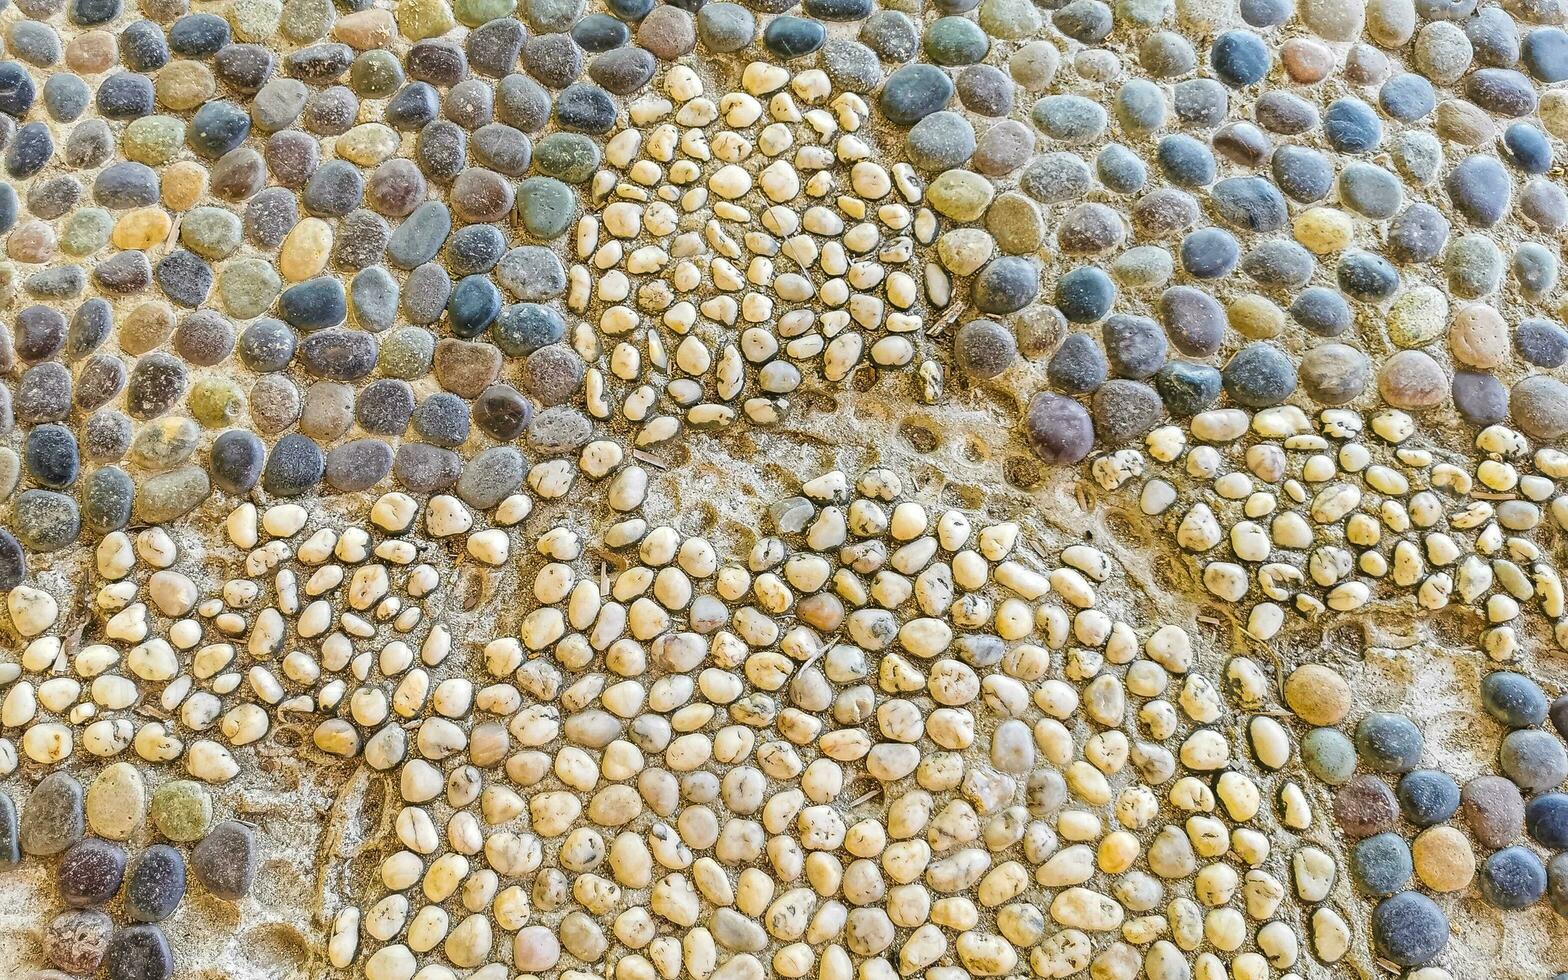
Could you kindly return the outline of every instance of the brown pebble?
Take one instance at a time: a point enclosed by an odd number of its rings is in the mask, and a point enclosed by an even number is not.
[[[250,415],[256,429],[263,434],[274,434],[282,432],[294,424],[300,416],[300,397],[298,389],[290,379],[280,374],[267,374],[257,379],[252,387],[249,398]]]
[[[318,381],[310,386],[306,393],[300,418],[299,428],[302,433],[321,443],[330,443],[345,433],[353,422],[355,397],[355,390],[349,385],[331,381]]]
[[[108,31],[94,30],[78,35],[69,42],[65,51],[66,64],[74,72],[81,74],[95,74],[103,72],[117,64],[119,59],[116,37]]]
[[[1303,38],[1293,38],[1280,47],[1281,62],[1292,80],[1301,84],[1314,84],[1325,79],[1334,67],[1334,54],[1329,48],[1317,41]]]
[[[385,47],[394,35],[394,20],[390,11],[379,9],[365,9],[343,16],[335,22],[332,33],[337,39],[359,50]]]
[[[1479,843],[1488,848],[1501,848],[1515,843],[1524,826],[1524,805],[1519,789],[1511,780],[1500,776],[1480,776],[1467,783],[1461,791],[1461,813],[1468,827]]]
[[[205,64],[191,60],[175,60],[160,71],[155,82],[155,93],[159,104],[175,111],[186,111],[194,109],[212,97],[216,89],[216,85],[213,74]]]
[[[1284,683],[1284,698],[1290,709],[1309,724],[1317,726],[1334,726],[1343,720],[1349,708],[1351,694],[1349,686],[1339,674],[1330,668],[1316,664],[1306,664],[1294,670]]]
[[[474,399],[499,376],[502,360],[501,351],[492,344],[448,338],[444,338],[437,343],[434,355],[434,369],[437,380],[444,389],[466,399]]]
[[[1414,350],[1403,350],[1395,354],[1385,362],[1379,372],[1378,389],[1385,402],[1396,408],[1417,411],[1433,408],[1443,404],[1448,400],[1450,389],[1449,381],[1440,365],[1429,354]]]
[[[183,212],[193,207],[205,192],[208,178],[207,170],[192,161],[179,161],[168,166],[162,173],[162,203],[172,211]]]
[[[1470,843],[1463,833],[1451,826],[1436,826],[1426,830],[1416,837],[1412,845],[1412,854],[1415,871],[1423,884],[1435,891],[1442,892],[1461,891],[1469,885],[1475,875],[1476,861]]]
[[[7,241],[7,253],[9,257],[18,262],[34,264],[47,262],[55,255],[57,247],[57,236],[52,226],[44,222],[33,220],[14,228]]]
[[[63,913],[53,919],[44,933],[43,944],[46,956],[55,967],[72,974],[85,975],[94,974],[102,961],[114,929],[112,921],[102,910],[74,909]]]
[[[1509,333],[1507,324],[1499,313],[1489,305],[1474,303],[1461,308],[1451,322],[1448,335],[1449,345],[1456,359],[1470,366],[1483,369],[1495,368],[1507,360],[1509,349]]]
[[[126,353],[136,356],[149,352],[163,345],[173,333],[176,323],[174,311],[170,305],[161,301],[149,301],[137,306],[122,320],[118,329],[118,338],[121,349]]]
[[[995,239],[999,249],[1006,254],[1029,255],[1038,250],[1045,238],[1045,225],[1035,204],[1023,195],[1013,192],[1007,192],[998,197],[985,214],[986,227]]]
[[[1353,778],[1334,795],[1333,805],[1335,817],[1345,835],[1355,839],[1361,839],[1391,829],[1399,815],[1398,805],[1392,790],[1380,778],[1364,774]]]
[[[636,34],[637,44],[664,61],[673,61],[688,53],[694,48],[696,40],[695,25],[691,14],[681,8],[667,4],[659,4],[640,23]]]

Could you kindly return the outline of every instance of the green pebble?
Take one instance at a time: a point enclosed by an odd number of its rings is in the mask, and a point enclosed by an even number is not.
[[[242,235],[242,225],[239,217],[226,209],[208,206],[195,208],[186,215],[180,228],[180,241],[189,250],[207,259],[223,259],[240,247]]]
[[[396,8],[396,19],[401,35],[412,41],[441,36],[454,28],[455,22],[451,9],[446,0],[403,0]]]
[[[233,379],[225,377],[206,377],[196,382],[187,398],[187,404],[193,416],[205,426],[212,428],[221,428],[235,424],[244,411],[245,399],[242,389]]]
[[[335,22],[336,14],[331,0],[287,0],[282,9],[279,24],[281,31],[290,39],[302,44],[307,44],[325,37]]]
[[[121,140],[122,152],[127,159],[154,167],[163,165],[174,159],[183,148],[185,137],[185,123],[179,118],[163,115],[153,115],[138,118],[127,125]]]
[[[253,43],[267,43],[277,31],[282,13],[282,6],[279,0],[236,0],[228,9],[228,15],[236,40]]]
[[[212,801],[206,789],[191,780],[176,780],[163,785],[154,792],[151,803],[151,817],[159,833],[169,840],[176,842],[191,842],[204,837],[212,819]]]
[[[989,47],[989,41],[984,30],[974,22],[960,16],[949,16],[938,19],[927,28],[923,41],[923,48],[929,59],[937,65],[953,66],[974,64],[983,59]]]
[[[549,177],[530,177],[518,186],[516,198],[517,212],[526,230],[534,237],[545,240],[552,240],[563,235],[576,216],[575,200],[571,189],[560,181]]]
[[[382,374],[394,378],[413,380],[421,378],[429,372],[433,359],[435,341],[432,334],[421,328],[409,327],[392,332],[381,344],[378,357],[378,367]]]
[[[211,496],[211,482],[205,470],[193,465],[140,481],[136,497],[134,515],[138,522],[150,524],[167,522],[183,516]]]
[[[1032,0],[983,0],[978,10],[979,23],[989,36],[1004,39],[1020,39],[1037,35],[1041,29],[1042,19]]]
[[[168,416],[143,425],[133,441],[130,450],[131,461],[141,468],[154,472],[166,471],[185,462],[196,450],[200,437],[199,427],[191,419],[174,416]]]
[[[108,211],[98,208],[87,208],[75,212],[67,219],[60,242],[61,249],[72,256],[85,256],[95,253],[108,243],[115,221]]]
[[[926,200],[938,213],[958,221],[975,221],[982,215],[992,200],[994,189],[990,182],[974,172],[954,169],[943,172],[927,187]]]
[[[601,152],[596,142],[585,135],[573,133],[555,133],[546,137],[535,145],[533,159],[536,168],[543,174],[571,184],[581,183],[589,179],[597,169],[601,160]]]
[[[457,0],[453,8],[457,20],[468,27],[478,27],[489,21],[509,16],[517,8],[517,0]]]
[[[219,294],[228,313],[236,319],[247,320],[259,316],[272,306],[282,287],[281,278],[272,264],[262,259],[250,258],[236,261],[224,267],[218,281]]]
[[[1336,786],[1346,784],[1354,773],[1356,764],[1356,754],[1354,746],[1341,732],[1332,728],[1316,728],[1303,737],[1300,747],[1302,759],[1310,771],[1325,783]]]
[[[1153,27],[1167,21],[1173,14],[1173,4],[1165,0],[1118,0],[1115,9],[1115,20],[1118,24],[1126,22],[1139,27]]]
[[[395,54],[382,48],[364,52],[357,57],[350,68],[350,88],[362,98],[383,98],[391,95],[401,87],[405,79],[402,67]]]

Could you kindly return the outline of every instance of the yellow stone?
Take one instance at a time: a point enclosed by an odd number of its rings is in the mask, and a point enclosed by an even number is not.
[[[120,218],[113,229],[111,240],[118,248],[129,250],[145,250],[164,240],[172,225],[171,218],[160,208],[147,207],[129,212]]]
[[[442,35],[457,26],[452,11],[446,0],[402,0],[397,6],[396,19],[401,34],[411,42]]]
[[[161,184],[161,200],[165,207],[174,212],[184,212],[194,206],[206,191],[208,173],[204,168],[192,161],[179,161],[164,169]]]
[[[396,131],[381,123],[370,122],[355,126],[336,140],[334,150],[337,155],[359,166],[375,166],[388,159],[396,152],[400,144],[400,139]]]
[[[1353,222],[1349,215],[1333,208],[1317,207],[1304,212],[1295,219],[1293,229],[1296,240],[1305,247],[1317,254],[1326,254],[1342,250],[1351,244],[1353,236]]]
[[[160,105],[176,111],[192,110],[210,99],[217,89],[213,74],[205,64],[192,60],[176,60],[160,71],[154,84],[157,101]]]
[[[333,245],[333,234],[330,226],[319,218],[307,217],[299,222],[289,233],[282,244],[279,257],[279,271],[286,280],[296,282],[303,281],[317,275],[325,266]]]
[[[1255,294],[1243,294],[1231,300],[1227,307],[1227,316],[1230,327],[1241,335],[1254,340],[1276,337],[1284,331],[1286,323],[1285,313],[1275,304],[1265,297]]]

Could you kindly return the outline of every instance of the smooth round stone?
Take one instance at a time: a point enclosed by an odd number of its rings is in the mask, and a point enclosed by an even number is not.
[[[208,469],[214,485],[225,492],[236,494],[246,493],[256,485],[262,473],[266,452],[263,443],[254,434],[238,429],[223,432],[214,440],[209,454]]]
[[[250,826],[233,820],[226,820],[214,826],[211,831],[192,851],[192,869],[203,886],[215,896],[230,901],[237,901],[246,896],[252,887],[259,862],[257,843],[254,831]]]
[[[501,284],[517,299],[528,302],[541,302],[556,298],[566,291],[566,274],[559,257],[547,249],[536,246],[521,246],[510,251],[501,260],[496,269],[496,275]]]
[[[479,74],[496,78],[505,76],[515,68],[526,40],[526,30],[521,23],[511,19],[498,17],[478,26],[468,34],[464,41],[464,48],[471,67]],[[395,58],[391,61],[396,68]]]
[[[1341,786],[1348,782],[1354,774],[1356,759],[1354,745],[1340,732],[1335,728],[1320,727],[1313,729],[1302,738],[1300,749],[1303,762],[1313,775],[1331,786]]]
[[[949,16],[937,19],[926,28],[922,41],[922,49],[933,64],[945,66],[959,66],[975,64],[984,59],[990,43],[985,31],[974,21],[959,16]]]
[[[1040,99],[1031,110],[1030,118],[1046,137],[1071,145],[1083,143],[1096,139],[1105,131],[1108,120],[1106,110],[1096,102],[1077,95],[1054,95]]]
[[[297,344],[294,332],[280,321],[272,318],[262,318],[252,322],[239,336],[236,347],[236,352],[242,364],[250,370],[260,373],[279,371],[285,368],[293,357]]]
[[[107,466],[94,470],[84,482],[81,493],[82,503],[82,518],[87,527],[99,535],[122,528],[129,522],[132,512],[136,489],[131,477],[118,467]]]
[[[630,42],[631,33],[625,22],[603,13],[595,13],[585,16],[570,29],[573,40],[588,53],[601,53],[625,46]]]
[[[1399,214],[1390,225],[1387,238],[1390,252],[1395,259],[1404,263],[1430,262],[1440,255],[1449,235],[1450,223],[1437,209],[1423,202],[1416,202]]]
[[[56,551],[75,542],[79,536],[81,521],[77,503],[69,496],[47,490],[29,489],[17,497],[13,506],[14,530],[22,544],[31,551],[40,552]]]
[[[1011,173],[1027,163],[1033,148],[1034,137],[1025,125],[1015,120],[1001,120],[987,129],[976,145],[970,162],[977,171],[990,177],[1000,177]]]
[[[542,240],[552,240],[563,235],[576,216],[575,196],[567,185],[551,177],[530,177],[517,187],[516,206],[524,226],[531,235]]]
[[[1525,792],[1539,792],[1559,787],[1568,776],[1568,752],[1558,738],[1544,731],[1526,729],[1510,732],[1503,740],[1499,756],[1500,769]]]
[[[785,15],[772,19],[765,28],[762,35],[763,44],[770,52],[783,61],[788,61],[807,56],[819,50],[827,39],[826,27],[821,22],[811,19]]]
[[[22,809],[22,822],[19,826],[19,838],[22,851],[37,858],[48,858],[59,853],[82,838],[85,820],[82,809],[82,784],[69,774],[57,771],[47,776],[36,786]]]
[[[143,824],[146,815],[147,793],[145,782],[139,770],[127,763],[114,763],[103,769],[90,785],[86,793],[86,817],[92,832],[112,840],[126,840]]]
[[[379,370],[389,377],[412,380],[422,377],[430,370],[435,348],[435,338],[427,331],[413,326],[391,331],[382,344],[377,363]]]
[[[1417,827],[1430,827],[1448,820],[1459,809],[1460,793],[1457,783],[1447,773],[1436,770],[1413,770],[1402,776],[1396,787],[1396,797],[1406,820]]]
[[[1149,171],[1143,163],[1143,158],[1118,143],[1113,143],[1099,151],[1098,157],[1094,157],[1094,174],[1107,189],[1119,194],[1130,194],[1142,189],[1149,177]]]
[[[1494,157],[1480,155],[1471,155],[1464,158],[1449,174],[1445,181],[1445,187],[1454,206],[1474,224],[1483,228],[1489,228],[1501,221],[1508,212],[1511,199],[1511,184],[1506,171]]]
[[[60,424],[46,424],[35,428],[28,433],[23,449],[23,462],[26,472],[37,482],[51,489],[63,489],[75,482],[80,469],[80,464],[76,440],[69,429]]]
[[[39,67],[49,67],[58,62],[62,54],[61,42],[56,31],[49,25],[32,21],[17,21],[10,25],[6,37],[11,53],[30,64]],[[17,113],[25,99],[20,96],[24,86],[32,83],[22,66],[11,63],[0,63],[0,92],[7,93],[0,98],[0,110],[13,115],[25,114],[25,109]],[[144,71],[150,68],[130,65],[133,71]],[[129,65],[133,54],[127,49],[125,59]],[[124,33],[129,34],[136,24],[131,24]],[[13,88],[17,89],[16,94],[10,94]],[[159,31],[158,37],[161,42],[162,35]]]
[[[941,171],[961,166],[974,155],[976,148],[975,131],[966,118],[956,112],[942,111],[924,117],[911,128],[906,138],[906,152],[909,159],[916,167],[928,171]]]
[[[1527,242],[1517,246],[1510,264],[1510,273],[1527,298],[1538,300],[1550,294],[1557,283],[1559,276],[1559,266],[1555,253],[1539,243]]]
[[[1335,177],[1333,165],[1320,153],[1312,149],[1293,145],[1283,145],[1275,151],[1271,160],[1271,170],[1275,182],[1284,193],[1298,203],[1305,204],[1314,203],[1326,197],[1333,186]]]
[[[262,486],[267,492],[281,496],[297,496],[310,490],[321,481],[325,464],[322,452],[315,442],[302,435],[288,434],[278,441],[267,459],[262,478]]]
[[[1109,368],[1104,356],[1090,335],[1081,332],[1068,335],[1049,361],[1047,372],[1048,379],[1053,387],[1070,394],[1086,394],[1095,390],[1106,381],[1109,375]]]
[[[1371,361],[1360,351],[1345,344],[1331,343],[1314,347],[1302,355],[1300,366],[1300,381],[1308,396],[1320,404],[1334,406],[1346,404],[1358,398],[1366,389],[1371,379]]]
[[[1358,99],[1348,97],[1339,99],[1330,104],[1323,117],[1323,132],[1331,147],[1342,153],[1365,153],[1378,146],[1382,137],[1382,124],[1373,110]]]
[[[1024,421],[1025,435],[1033,452],[1048,464],[1074,464],[1085,458],[1094,445],[1094,428],[1089,413],[1077,402],[1069,398],[1040,391],[1031,399]]]
[[[948,74],[936,66],[927,64],[914,64],[900,68],[889,76],[879,96],[879,107],[887,120],[897,125],[910,126],[932,113],[945,109],[955,94],[955,86]]]
[[[1531,318],[1522,320],[1515,329],[1513,337],[1513,348],[1527,363],[1546,368],[1556,368],[1568,363],[1568,330],[1552,321]]]
[[[1117,93],[1115,105],[1115,113],[1118,121],[1124,129],[1140,132],[1155,132],[1163,125],[1165,118],[1164,94],[1155,84],[1142,79],[1134,79],[1125,83]]]
[[[530,354],[524,362],[519,381],[522,390],[546,407],[565,403],[575,395],[582,383],[585,367],[580,357],[566,344],[553,344],[539,349]]]
[[[1543,27],[1530,30],[1524,37],[1520,49],[1521,59],[1531,75],[1541,82],[1552,83],[1568,80],[1568,33],[1557,27]]]
[[[1461,298],[1474,299],[1494,293],[1501,287],[1506,265],[1504,256],[1487,235],[1470,234],[1462,237],[1451,245],[1443,257],[1450,292]]]
[[[502,446],[486,450],[466,464],[456,486],[458,496],[475,509],[487,510],[496,506],[520,487],[526,474],[527,463],[515,448]]]
[[[1349,865],[1351,876],[1358,890],[1367,895],[1380,896],[1393,895],[1408,884],[1414,871],[1410,849],[1402,837],[1395,833],[1385,832],[1359,841],[1351,848]]]
[[[1545,694],[1535,682],[1525,675],[1509,671],[1494,671],[1483,678],[1480,688],[1482,704],[1489,714],[1500,723],[1512,729],[1533,727],[1546,720],[1548,709]]]
[[[752,43],[756,33],[756,17],[742,5],[722,0],[705,4],[696,14],[696,31],[698,39],[708,51],[722,54],[738,52]]]
[[[1451,393],[1456,409],[1468,423],[1482,426],[1500,423],[1508,418],[1508,389],[1494,376],[1486,372],[1455,370]]]
[[[1226,121],[1229,105],[1229,96],[1224,86],[1212,79],[1198,78],[1176,83],[1172,93],[1172,107],[1178,118],[1190,126],[1207,129],[1218,127]]]
[[[1188,274],[1200,279],[1217,279],[1230,273],[1240,261],[1238,241],[1229,233],[1219,228],[1204,228],[1189,234],[1183,238],[1179,251],[1182,267]]]
[[[1010,114],[1014,104],[1014,84],[1003,71],[993,66],[980,64],[967,67],[957,75],[956,92],[963,106],[972,112],[989,117],[1004,117]]]
[[[953,353],[955,362],[965,376],[979,381],[998,376],[1017,359],[1017,343],[1011,332],[1002,325],[992,320],[976,319],[964,324],[954,336]]]
[[[544,138],[537,146],[534,153],[534,166],[546,177],[574,184],[585,182],[600,165],[601,154],[597,143],[585,136],[571,133],[555,133]]]
[[[1449,381],[1442,368],[1432,357],[1422,351],[1404,350],[1397,353],[1384,362],[1378,377],[1378,390],[1384,401],[1395,408],[1418,411],[1434,408],[1444,403],[1450,387]]]
[[[1152,78],[1167,79],[1187,74],[1197,67],[1197,57],[1190,41],[1180,34],[1162,30],[1151,34],[1141,42],[1139,49],[1139,63],[1143,70]]]
[[[206,472],[197,466],[188,466],[171,472],[146,479],[140,484],[135,502],[134,516],[143,523],[156,523],[174,520],[183,516],[211,495],[211,484]]]
[[[1357,251],[1343,254],[1336,268],[1336,281],[1341,291],[1351,298],[1367,303],[1380,303],[1391,299],[1398,290],[1399,276],[1394,266],[1381,256],[1374,253]]]
[[[8,530],[0,527],[0,591],[10,592],[25,580],[27,572],[27,565],[25,553],[14,535]],[[4,864],[4,856],[0,853],[0,864]]]
[[[346,432],[353,420],[354,390],[347,385],[329,381],[320,381],[310,385],[304,399],[299,427],[301,433],[319,442],[331,442]]]
[[[13,410],[17,418],[28,423],[37,423],[63,420],[70,409],[72,390],[70,374],[61,364],[50,362],[29,367],[23,374],[14,396]]]
[[[377,343],[374,335],[342,328],[332,328],[319,331],[308,336],[299,344],[298,358],[305,370],[313,376],[342,382],[355,381],[368,375],[377,363]]]
[[[417,434],[426,441],[451,448],[459,445],[467,438],[470,425],[468,406],[463,400],[449,393],[439,392],[428,397],[418,405],[412,417],[412,424]]]
[[[1034,262],[1020,257],[1004,256],[993,260],[981,271],[972,284],[972,299],[977,309],[988,314],[1005,314],[1018,311],[1032,302],[1039,292],[1039,269]]]
[[[633,47],[626,47],[602,54],[594,58],[589,67],[589,75],[596,82],[614,94],[629,95],[641,90],[652,78],[658,65],[653,55],[644,49]]]
[[[1373,911],[1371,921],[1374,943],[1379,955],[1401,966],[1418,966],[1432,961],[1448,946],[1449,924],[1441,909],[1430,899],[1420,893],[1407,891],[1381,901]]]
[[[1250,232],[1263,232],[1274,231],[1284,227],[1288,219],[1286,202],[1271,182],[1261,177],[1236,177],[1218,181],[1211,190],[1211,197],[1221,218],[1233,227]]]
[[[884,60],[900,64],[908,62],[914,58],[919,49],[920,38],[916,27],[906,14],[898,10],[882,9],[871,14],[861,25],[858,36],[859,40]]]
[[[1255,341],[1243,347],[1227,362],[1223,370],[1225,390],[1232,401],[1249,408],[1262,408],[1280,404],[1295,390],[1297,383],[1296,370],[1289,357],[1272,345]]]
[[[578,83],[569,86],[558,95],[555,102],[554,113],[557,124],[567,129],[597,135],[607,132],[614,124],[616,116],[616,106],[608,93],[596,86]]]
[[[1521,846],[1513,846],[1494,853],[1482,864],[1478,881],[1482,898],[1493,907],[1508,910],[1520,910],[1533,905],[1544,896],[1547,886],[1547,872],[1540,859],[1530,850]]]
[[[1099,0],[1073,0],[1054,12],[1052,24],[1059,32],[1083,44],[1089,45],[1098,44],[1108,37],[1114,25],[1114,19],[1111,9]]]
[[[96,462],[113,462],[123,458],[131,443],[134,427],[129,418],[111,409],[95,413],[87,419],[83,433],[82,446],[87,457]]]
[[[1069,321],[1075,323],[1094,323],[1106,318],[1114,304],[1117,292],[1114,283],[1104,271],[1096,267],[1084,267],[1069,271],[1058,280],[1053,302]],[[984,309],[988,312],[1005,313],[1020,309],[1034,298],[1032,294],[1010,309]],[[976,285],[976,303],[980,304],[978,279]],[[1031,265],[1029,271],[1031,276],[1036,275]],[[1037,279],[1032,278],[1029,283],[1037,285]],[[992,305],[1004,306],[1008,304],[992,302]],[[986,271],[990,271],[997,263],[993,263]],[[996,262],[1010,261],[1005,257]]]
[[[1511,163],[1525,173],[1534,175],[1546,173],[1552,165],[1553,155],[1551,145],[1546,136],[1538,129],[1526,123],[1515,123],[1504,132],[1504,145]]]
[[[360,391],[356,403],[355,414],[359,425],[368,432],[379,435],[399,435],[405,430],[412,415],[415,399],[412,389],[406,382],[396,379],[386,378],[375,381]]]
[[[524,75],[513,73],[503,78],[496,88],[496,102],[498,117],[504,122],[526,133],[533,133],[543,128],[548,121],[550,114],[551,96],[545,89],[532,79]]]
[[[421,443],[402,443],[396,451],[393,464],[393,476],[398,485],[412,492],[429,493],[445,489],[453,485],[459,476],[462,464],[461,457],[450,450]]]
[[[74,908],[83,908],[107,904],[118,893],[124,877],[127,859],[125,851],[117,845],[95,838],[84,838],[67,850],[61,860],[57,873],[57,881],[61,901]]]
[[[1243,88],[1261,81],[1268,72],[1271,60],[1268,48],[1258,36],[1249,31],[1232,30],[1221,33],[1214,41],[1210,50],[1210,64],[1221,81],[1232,88]]]
[[[474,403],[472,414],[474,424],[487,434],[500,441],[516,440],[527,428],[533,416],[533,406],[516,389],[506,384],[491,384],[483,390]]]
[[[1536,439],[1554,440],[1568,433],[1568,385],[1547,375],[1534,375],[1515,384],[1510,392],[1510,411],[1514,422],[1528,435]]]
[[[487,272],[494,268],[506,250],[505,238],[497,227],[487,225],[470,225],[455,233],[447,245],[445,256],[445,265],[452,274],[463,276]]]
[[[1309,282],[1316,270],[1316,262],[1311,253],[1293,241],[1276,239],[1262,242],[1243,257],[1241,264],[1242,271],[1264,285],[1299,288]]]
[[[339,445],[328,452],[325,461],[324,478],[327,484],[339,492],[349,493],[367,489],[382,481],[390,472],[393,461],[393,449],[387,442],[377,439],[358,439]]]
[[[54,154],[55,148],[50,132],[42,123],[30,123],[18,128],[5,152],[4,159],[7,174],[18,180],[25,180],[42,170]]]
[[[1038,249],[1045,239],[1045,225],[1037,207],[1024,196],[1009,192],[999,197],[985,213],[986,228],[993,236],[999,249],[1005,253],[1019,255],[1032,253]]]
[[[1207,365],[1175,360],[1165,364],[1154,377],[1154,386],[1166,409],[1174,416],[1184,418],[1190,417],[1213,406],[1223,389],[1222,375],[1218,370]]]
[[[1226,327],[1226,317],[1223,309],[1214,298],[1194,287],[1178,286],[1166,290],[1160,297],[1159,316],[1172,344],[1182,353],[1191,357],[1207,357],[1217,352],[1223,340]]]
[[[73,909],[55,917],[44,931],[42,943],[46,959],[64,972],[81,975],[90,975],[96,973],[107,951],[115,927],[108,915],[96,910]]]
[[[1094,394],[1091,405],[1094,430],[1099,440],[1110,445],[1124,444],[1145,434],[1165,415],[1165,410],[1157,392],[1151,386],[1130,380],[1113,379],[1100,386]]]
[[[1418,765],[1425,741],[1412,721],[1403,715],[1383,712],[1370,712],[1358,723],[1355,735],[1355,742],[1360,760],[1366,766],[1380,772],[1406,772]]]
[[[1518,787],[1511,781],[1501,776],[1481,776],[1468,781],[1461,791],[1461,812],[1471,833],[1482,846],[1490,848],[1506,847],[1517,839],[1524,825],[1524,804]]]
[[[155,925],[138,925],[123,928],[116,932],[110,942],[105,958],[108,980],[172,980],[174,969],[173,957],[162,931]]]
[[[1568,794],[1553,792],[1533,797],[1526,806],[1525,815],[1526,829],[1532,839],[1553,852],[1568,849]]]
[[[126,913],[133,919],[140,922],[158,922],[173,914],[185,894],[185,864],[180,852],[166,845],[155,844],[143,851],[130,866],[125,894]]]

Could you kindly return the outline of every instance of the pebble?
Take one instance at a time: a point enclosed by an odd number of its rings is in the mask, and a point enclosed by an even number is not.
[[[217,823],[194,848],[191,855],[192,869],[205,888],[217,897],[230,901],[238,901],[249,893],[255,878],[259,861],[254,831],[249,826],[232,820]]]
[[[1505,847],[1517,839],[1523,828],[1524,820],[1524,806],[1519,790],[1514,783],[1501,776],[1479,776],[1466,783],[1461,792],[1461,812],[1469,829],[1479,843],[1490,848]]]
[[[127,858],[124,850],[117,845],[95,838],[84,838],[67,850],[61,860],[57,876],[60,899],[73,909],[105,905],[117,895],[124,878]]]
[[[126,911],[137,922],[159,922],[173,914],[185,895],[185,862],[179,851],[162,844],[154,844],[142,851],[132,863],[129,869],[124,898]]]
[[[1052,464],[1074,464],[1086,457],[1093,445],[1094,437],[1093,424],[1087,411],[1075,401],[1068,398],[1041,392],[1033,397],[1024,420],[1025,434],[1033,451],[1045,461]]]
[[[1512,846],[1496,852],[1488,857],[1480,868],[1479,885],[1482,898],[1490,905],[1499,909],[1514,910],[1526,908],[1540,900],[1546,892],[1547,884],[1546,870],[1541,861],[1533,852],[1523,846]]]
[[[114,929],[112,920],[101,911],[77,909],[60,914],[51,920],[43,935],[44,954],[49,962],[63,971],[79,975],[90,975],[96,973],[107,952]]]
[[[1373,938],[1378,954],[1401,966],[1418,966],[1432,961],[1448,946],[1449,924],[1441,909],[1430,899],[1416,892],[1407,891],[1382,900],[1373,911],[1371,921]]]
[[[174,973],[173,956],[162,932],[156,925],[135,925],[118,929],[110,941],[105,957],[107,973],[110,980],[171,980]]]
[[[172,842],[183,843],[199,840],[205,835],[212,818],[212,798],[200,784],[189,780],[173,780],[160,786],[151,797],[150,817],[159,834]]]
[[[22,850],[29,855],[46,857],[61,853],[83,837],[85,826],[82,786],[71,776],[63,772],[56,772],[44,778],[35,788],[24,804],[19,829],[19,841]]]

